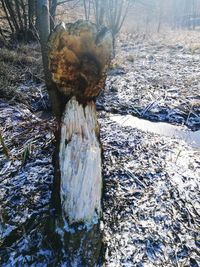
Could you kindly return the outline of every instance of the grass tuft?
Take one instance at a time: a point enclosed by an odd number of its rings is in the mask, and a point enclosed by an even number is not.
[[[0,49],[0,97],[10,99],[14,98],[18,101],[23,102],[27,102],[27,96],[23,93],[18,90],[21,84],[26,83],[30,81],[34,81],[37,82],[43,79],[41,55],[39,45],[37,44],[26,45],[20,44],[15,50],[9,49],[4,47]]]

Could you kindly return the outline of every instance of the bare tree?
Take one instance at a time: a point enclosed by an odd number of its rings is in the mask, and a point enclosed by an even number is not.
[[[114,38],[116,36],[121,29],[122,26],[126,17],[130,3],[130,0],[107,0],[105,4],[105,15],[108,28],[111,29]]]
[[[115,47],[115,40],[116,36],[119,32],[120,31],[126,17],[131,0],[83,0],[84,7],[85,11],[85,16],[86,20],[89,20],[91,13],[93,13],[94,19],[95,22],[98,28],[102,28],[100,27],[105,26],[112,32],[113,38],[113,47]]]
[[[112,32],[113,36],[117,36],[116,35],[120,30],[126,17],[129,5],[131,1],[132,0],[83,0],[84,7],[85,11],[85,18],[88,20],[90,16],[88,16],[92,13],[93,13],[95,22],[98,27],[105,26],[107,26]]]
[[[52,80],[51,75],[49,68],[48,48],[47,44],[50,33],[51,18],[50,13],[49,0],[37,0],[36,3],[37,24],[38,29],[41,48],[43,64],[43,67],[46,85],[49,95],[50,101],[52,105],[52,109],[55,116],[56,114],[57,118],[60,118],[61,114],[61,99],[58,92],[54,89],[55,85]],[[54,3],[55,5],[55,0]]]
[[[28,19],[29,27],[31,31],[34,31],[34,27],[35,23],[34,23],[36,11],[35,2],[35,0],[28,0]]]
[[[105,23],[104,19],[105,21],[105,2],[104,2],[101,0],[93,0],[93,6],[94,10],[95,22],[99,28],[101,26]]]
[[[48,69],[48,56],[47,43],[50,32],[50,26],[49,7],[49,1],[47,0],[37,0],[36,8],[37,16],[38,29],[39,33],[41,48],[42,53],[43,65],[46,83],[48,88],[51,79],[51,75]]]
[[[91,3],[91,1],[89,0],[90,1],[83,0],[84,9],[85,13],[85,19],[88,20],[90,19]]]
[[[4,14],[3,18],[5,22],[6,21],[11,33],[12,37],[26,41],[37,37],[37,33],[36,6],[37,2],[41,2],[37,0],[0,0],[1,8]],[[55,18],[56,10],[57,6],[65,3],[68,2],[75,1],[73,0],[65,0],[61,1],[55,0],[49,0],[49,7],[48,14],[50,18],[50,27],[51,31],[54,28],[55,24]],[[1,26],[0,33],[2,35],[4,31]]]
[[[33,31],[35,12],[34,5],[34,0],[29,0],[28,2],[25,0],[1,0],[2,9],[5,15],[5,17],[8,23],[8,25],[13,36],[18,39],[28,40],[33,38],[34,36]]]

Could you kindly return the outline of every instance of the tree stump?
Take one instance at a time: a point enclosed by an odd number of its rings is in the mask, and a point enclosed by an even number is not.
[[[60,193],[62,212],[65,218],[67,218],[70,224],[79,222],[92,223],[99,219],[101,212],[101,199],[102,185],[101,162],[101,147],[99,139],[99,128],[97,120],[95,100],[101,90],[104,86],[107,70],[113,53],[112,40],[112,35],[108,30],[104,28],[99,31],[95,24],[85,21],[78,21],[73,24],[62,24],[56,27],[54,32],[50,36],[48,44],[49,48],[49,69],[52,75],[52,79],[60,96],[60,107],[62,116],[61,123],[61,128],[59,158],[60,172],[61,172]]]

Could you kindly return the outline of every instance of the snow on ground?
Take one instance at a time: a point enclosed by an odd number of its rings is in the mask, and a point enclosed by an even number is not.
[[[101,127],[101,140],[103,148],[103,173],[104,179],[103,202],[103,219],[104,225],[102,255],[105,261],[105,266],[134,266],[138,267],[155,266],[191,266],[196,267],[200,265],[200,201],[200,150],[192,147],[181,140],[139,130],[133,127],[125,127],[110,119],[111,113],[130,114],[156,121],[164,121],[177,124],[184,124],[193,129],[199,129],[200,124],[199,95],[199,60],[200,50],[198,44],[199,32],[171,33],[161,36],[148,36],[122,35],[119,40],[117,54],[107,80],[106,88],[98,100],[99,119]],[[5,148],[0,147],[0,199],[1,203],[0,226],[0,266],[65,266],[70,258],[61,248],[58,236],[53,235],[52,216],[50,205],[53,177],[52,155],[55,148],[53,133],[55,127],[53,118],[45,113],[48,106],[46,94],[40,85],[24,85],[16,89],[23,94],[27,93],[30,105],[20,104],[20,101],[0,99],[0,117],[1,133],[10,159],[6,157]],[[94,235],[90,233],[89,237],[77,240],[72,233],[69,245],[73,243],[70,253],[76,255],[80,250],[78,243],[84,240],[81,245],[92,250]],[[87,240],[90,246],[84,245]],[[92,255],[87,249],[88,256]]]

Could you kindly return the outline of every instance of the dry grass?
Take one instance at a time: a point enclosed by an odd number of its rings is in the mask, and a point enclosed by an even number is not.
[[[30,81],[41,81],[43,76],[42,71],[42,65],[40,49],[38,44],[34,44],[28,45],[20,44],[14,49],[0,48],[0,97],[10,99],[15,98],[16,100],[24,102],[24,100],[27,97],[21,93],[18,88],[22,83],[24,84]]]
[[[27,54],[21,53],[17,51],[5,49],[1,49],[0,52],[0,58],[4,61],[2,62],[8,63],[12,63],[14,65],[18,65],[22,67],[33,64],[33,63],[37,63],[37,59],[32,56],[27,55]]]

